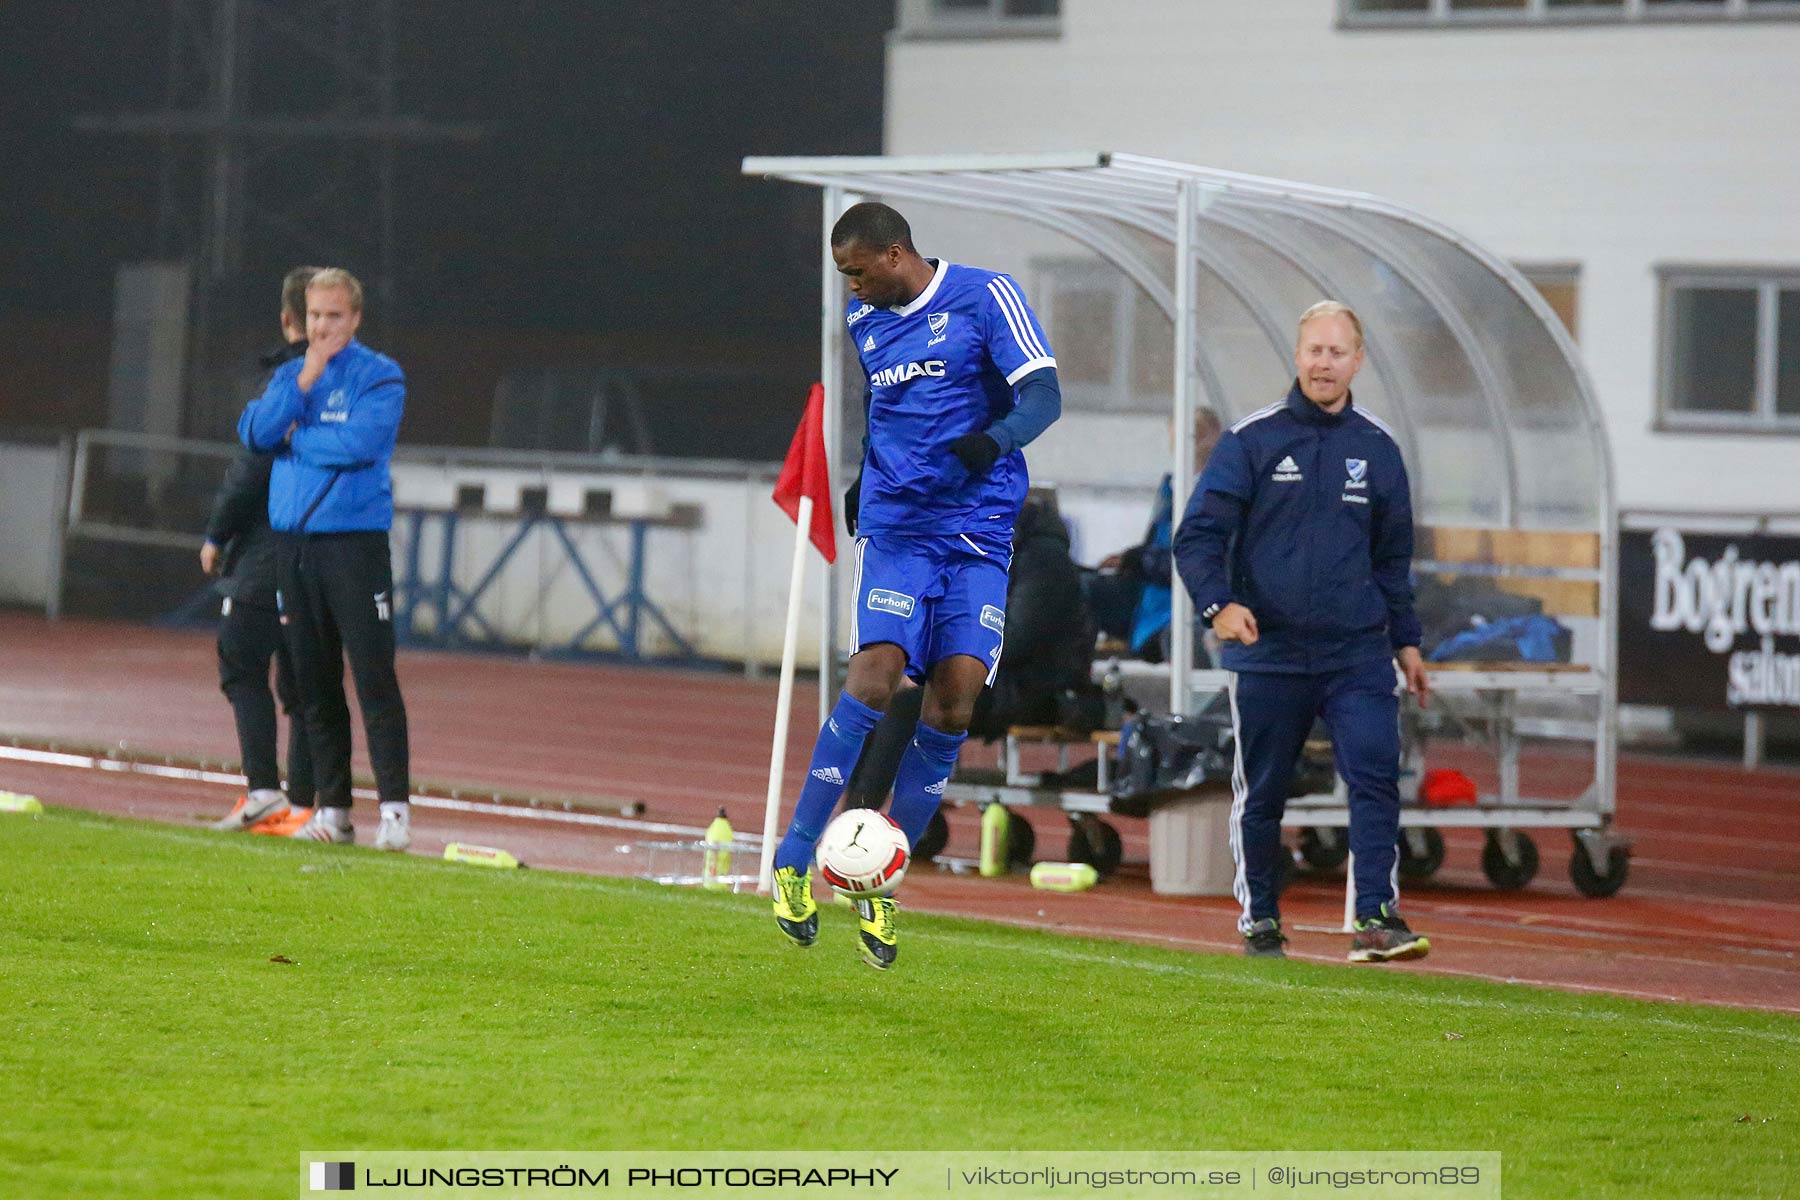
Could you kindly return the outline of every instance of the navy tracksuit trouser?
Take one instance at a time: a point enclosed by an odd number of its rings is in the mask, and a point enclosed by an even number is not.
[[[1350,848],[1355,858],[1356,914],[1359,919],[1379,914],[1382,905],[1396,900],[1399,823],[1399,677],[1391,659],[1382,659],[1320,675],[1241,671],[1230,675],[1230,695],[1236,743],[1230,840],[1236,867],[1234,893],[1243,907],[1238,926],[1244,932],[1257,920],[1278,917],[1281,843],[1280,826],[1296,762],[1316,718],[1323,718],[1331,734],[1337,770],[1348,790]]]

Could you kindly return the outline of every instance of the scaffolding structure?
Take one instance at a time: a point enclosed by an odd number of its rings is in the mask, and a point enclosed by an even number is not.
[[[397,154],[403,145],[476,141],[485,134],[479,123],[430,121],[399,110],[395,0],[320,0],[302,7],[271,0],[167,0],[164,87],[160,108],[75,118],[77,130],[148,139],[157,147],[157,212],[153,256],[162,261],[190,263],[193,293],[189,310],[190,402],[198,401],[184,423],[187,432],[209,436],[242,400],[226,382],[209,377],[222,356],[221,336],[243,310],[273,316],[276,278],[245,279],[247,264],[355,265],[370,285],[372,308],[391,321],[398,306]]]

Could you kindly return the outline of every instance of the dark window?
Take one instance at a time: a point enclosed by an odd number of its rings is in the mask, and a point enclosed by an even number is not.
[[[1669,407],[1680,412],[1753,415],[1757,410],[1756,352],[1759,293],[1753,288],[1681,286],[1674,288],[1671,305]]]
[[[1061,6],[1061,0],[899,0],[899,19],[902,30],[927,34],[946,33],[958,36],[992,36],[1015,32],[1038,34],[1054,30]]]
[[[1779,292],[1777,303],[1775,410],[1779,417],[1800,417],[1800,288],[1784,288]]]
[[[933,0],[934,7],[943,14],[954,17],[1053,17],[1059,15],[1060,0]]]

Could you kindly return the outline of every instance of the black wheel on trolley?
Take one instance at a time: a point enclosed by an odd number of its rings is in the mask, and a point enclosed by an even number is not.
[[[1035,847],[1035,831],[1028,821],[1018,813],[1008,810],[1007,843],[1007,861],[1010,868],[1028,870],[1032,864]]]
[[[1630,856],[1628,849],[1622,846],[1611,846],[1607,856],[1607,869],[1603,872],[1596,871],[1585,848],[1577,840],[1569,867],[1571,879],[1580,893],[1591,898],[1606,898],[1615,895],[1624,885],[1628,876]]]
[[[1431,827],[1404,827],[1400,830],[1398,872],[1402,878],[1413,881],[1421,881],[1431,878],[1443,864],[1446,852],[1444,840],[1438,829]]]
[[[1349,854],[1347,831],[1339,827],[1306,827],[1301,830],[1297,848],[1300,857],[1308,867],[1320,871],[1334,870],[1345,863]]]
[[[1533,839],[1521,832],[1510,830],[1513,852],[1510,856],[1501,830],[1488,830],[1481,860],[1482,870],[1492,885],[1501,890],[1518,890],[1528,885],[1536,875],[1539,865],[1539,855]]]
[[[1106,878],[1116,871],[1122,860],[1122,839],[1115,827],[1091,814],[1087,814],[1072,821],[1067,850],[1069,861],[1092,865],[1100,877]]]

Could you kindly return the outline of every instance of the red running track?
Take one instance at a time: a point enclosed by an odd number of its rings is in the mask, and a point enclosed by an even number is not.
[[[1478,832],[1448,832],[1449,859],[1434,880],[1410,887],[1403,903],[1413,923],[1433,936],[1434,954],[1409,970],[1800,1013],[1800,772],[1774,769],[1753,774],[1715,763],[1627,755],[1620,763],[1618,824],[1637,841],[1630,883],[1612,900],[1583,899],[1566,878],[1568,842],[1553,830],[1536,835],[1544,862],[1536,883],[1519,892],[1496,893],[1480,875]],[[597,873],[639,874],[642,842],[693,837],[723,804],[740,832],[759,832],[773,717],[775,685],[727,674],[626,666],[534,662],[521,658],[412,651],[401,654],[416,782],[475,791],[569,795],[646,806],[642,818],[595,826],[429,808],[418,812],[416,853],[437,854],[452,839],[503,845],[534,865]],[[0,612],[0,742],[110,747],[129,756],[236,761],[230,710],[217,689],[211,635]],[[1228,898],[1160,897],[1148,888],[1145,822],[1119,818],[1128,863],[1092,892],[1066,895],[1034,891],[1019,876],[994,881],[948,871],[917,871],[904,889],[908,908],[1204,951],[1235,951],[1235,904]],[[44,801],[191,825],[226,811],[235,789],[221,785],[0,759],[0,788],[38,794]],[[1341,878],[1298,882],[1283,901],[1296,957],[1342,962],[1342,892]],[[814,731],[815,692],[801,686],[788,751],[787,796],[799,787]],[[1573,789],[1589,765],[1577,755],[1543,754],[1527,763],[1540,787]],[[1038,835],[1039,857],[1060,857],[1067,824],[1058,812],[1027,813]],[[952,813],[950,856],[973,856],[978,835],[973,813]]]

